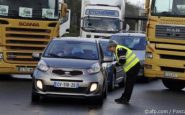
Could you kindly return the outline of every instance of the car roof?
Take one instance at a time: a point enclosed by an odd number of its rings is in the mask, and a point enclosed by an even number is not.
[[[74,41],[87,42],[96,43],[97,41],[97,40],[93,38],[89,38],[75,37],[62,37],[58,38],[54,38],[53,40],[62,41]]]
[[[100,42],[102,41],[105,42],[109,42],[110,39],[96,39]]]
[[[140,33],[118,33],[113,35],[114,36],[137,36],[146,37],[146,34]]]

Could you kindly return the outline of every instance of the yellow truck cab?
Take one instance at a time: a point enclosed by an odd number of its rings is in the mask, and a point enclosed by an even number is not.
[[[57,36],[61,36],[60,33],[61,25],[63,18],[65,18],[67,6],[59,0],[15,0],[17,1],[11,0],[0,0],[0,74],[31,74],[34,69],[36,65],[38,60],[34,59],[32,56],[33,52],[41,53],[45,47],[51,39]]]
[[[184,88],[185,86],[185,32],[185,0],[146,0],[146,4],[145,6],[146,12],[148,16],[147,31],[147,39],[149,42],[147,46],[146,52],[145,71],[144,70],[145,76],[146,76],[150,78],[161,78],[163,82],[164,85],[168,88],[172,90],[180,90]]]

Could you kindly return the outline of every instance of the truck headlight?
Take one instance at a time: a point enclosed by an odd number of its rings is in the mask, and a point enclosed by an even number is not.
[[[4,59],[3,58],[3,54],[4,53],[0,52],[0,60]]]
[[[149,52],[146,53],[146,58],[148,58],[152,59],[153,58],[153,54]]]
[[[37,68],[42,71],[45,72],[49,70],[49,68],[46,63],[45,61],[41,60],[38,64]]]
[[[98,73],[100,71],[100,67],[99,63],[96,63],[94,64],[90,67],[91,68],[86,71],[91,74]]]

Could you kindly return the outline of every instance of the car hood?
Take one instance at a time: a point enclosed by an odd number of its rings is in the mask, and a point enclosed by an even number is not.
[[[136,54],[140,61],[145,60],[145,50],[134,50],[132,51]]]
[[[49,58],[42,58],[42,60],[46,62],[46,63],[49,67],[58,68],[69,68],[82,69],[86,69],[91,67],[91,65],[100,62],[97,60],[89,60],[73,59],[65,59]]]

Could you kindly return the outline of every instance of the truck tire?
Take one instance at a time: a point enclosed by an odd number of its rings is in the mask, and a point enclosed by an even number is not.
[[[183,81],[171,79],[163,79],[162,81],[165,87],[166,87],[171,90],[175,91],[179,91],[183,89],[185,86],[185,82]]]

